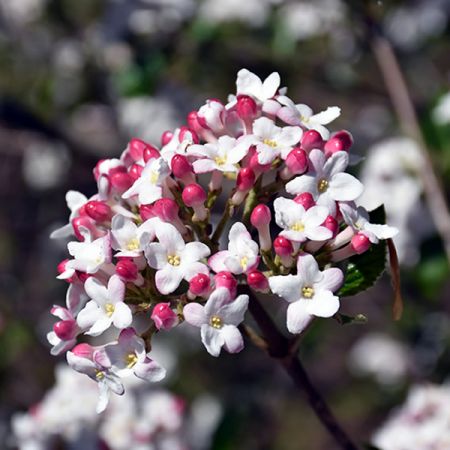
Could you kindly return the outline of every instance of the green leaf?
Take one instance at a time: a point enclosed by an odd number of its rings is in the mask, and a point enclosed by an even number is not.
[[[373,286],[376,281],[382,274],[386,265],[387,246],[385,241],[380,241],[379,244],[374,245],[366,252],[360,255],[356,255],[350,258],[346,270],[344,284],[338,292],[337,296],[351,296],[361,292]],[[385,224],[385,213],[383,205],[370,213],[370,223]]]

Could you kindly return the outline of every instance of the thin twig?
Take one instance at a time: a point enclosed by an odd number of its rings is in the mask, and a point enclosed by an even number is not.
[[[323,425],[332,436],[341,449],[346,450],[358,450],[358,448],[342,428],[326,403],[311,381],[296,354],[296,345],[292,346],[292,341],[282,335],[269,315],[259,302],[251,290],[248,286],[241,287],[249,297],[249,309],[252,315],[259,327],[267,344],[267,353],[272,357],[278,359],[295,384],[305,393],[307,401]]]

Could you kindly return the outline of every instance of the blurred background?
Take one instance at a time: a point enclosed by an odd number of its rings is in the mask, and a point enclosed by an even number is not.
[[[411,387],[420,382],[445,383],[450,366],[450,293],[448,260],[424,198],[422,176],[423,156],[416,142],[403,133],[374,56],[367,21],[350,3],[339,0],[0,0],[0,448],[16,448],[21,427],[10,420],[40,402],[55,380],[55,366],[65,359],[50,357],[46,334],[54,324],[49,312],[51,305],[64,303],[66,284],[55,279],[57,263],[66,257],[65,242],[49,241],[49,232],[67,222],[68,212],[63,194],[70,188],[92,196],[96,187],[91,171],[99,158],[118,156],[133,135],[158,145],[163,131],[183,125],[188,112],[201,106],[207,97],[226,100],[228,93],[234,93],[236,72],[244,67],[263,77],[278,70],[291,98],[318,111],[337,104],[343,112],[331,129],[349,129],[355,138],[354,152],[364,158],[357,169],[367,189],[361,202],[372,208],[385,201],[389,223],[401,229],[396,242],[400,259],[405,310],[402,320],[394,323],[391,311],[393,294],[388,277],[383,277],[373,289],[342,301],[342,313],[366,315],[368,324],[343,326],[332,320],[317,321],[303,342],[301,353],[312,378],[351,435],[358,441],[370,443],[394,406],[403,404]],[[196,448],[225,449],[327,450],[336,448],[301,396],[274,361],[250,345],[238,356],[223,355],[217,360],[209,357],[194,337],[188,345],[184,335],[161,338],[162,358],[172,369],[166,387],[184,402],[186,409],[205,436]],[[450,0],[381,1],[365,2],[375,28],[389,40],[398,58],[414,102],[425,141],[447,198],[450,191]],[[80,441],[81,431],[71,432],[31,449],[89,448]],[[111,433],[103,426],[102,448],[120,449],[145,448],[108,440]],[[62,433],[61,428],[50,428],[49,434]]]

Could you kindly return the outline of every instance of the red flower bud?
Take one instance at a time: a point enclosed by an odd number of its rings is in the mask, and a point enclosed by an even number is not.
[[[279,235],[274,239],[273,244],[274,249],[277,255],[282,256],[289,256],[291,255],[293,251],[293,247],[291,241],[284,237]]]
[[[176,314],[170,307],[170,303],[169,302],[165,303],[160,303],[155,306],[152,312],[151,317],[155,324],[158,330],[168,330],[174,327],[178,322],[178,318]]]
[[[97,222],[104,222],[111,219],[112,215],[111,209],[107,203],[103,201],[89,201],[85,206],[85,211],[87,215]]]
[[[307,210],[316,204],[313,197],[311,193],[307,192],[305,192],[296,196],[294,199],[295,202],[303,206],[305,210]]]
[[[305,173],[308,168],[308,160],[307,156],[306,151],[300,148],[296,147],[288,154],[285,161],[286,165],[292,173],[296,175]]]
[[[255,182],[255,175],[254,171],[250,168],[249,167],[245,167],[245,168],[240,169],[239,174],[238,172],[236,186],[238,190],[242,191],[246,191],[250,190],[253,186]]]
[[[247,282],[250,287],[255,290],[260,291],[267,291],[269,287],[269,285],[267,277],[261,272],[257,270],[253,270],[253,271],[247,274]]]
[[[189,289],[193,294],[197,296],[201,296],[205,294],[209,291],[210,285],[210,278],[207,274],[199,273],[190,280],[189,285]]]
[[[256,228],[269,225],[271,220],[271,213],[269,208],[264,204],[258,204],[253,210],[251,214],[250,220],[252,225]]]
[[[351,242],[351,246],[354,251],[358,254],[361,254],[365,252],[370,248],[371,244],[371,243],[368,237],[362,233],[358,233],[352,237]]]
[[[186,205],[190,207],[192,206],[204,204],[207,198],[206,192],[200,185],[196,183],[191,183],[193,184],[188,185],[183,189],[182,196],[183,201]]]
[[[138,269],[135,263],[131,259],[125,258],[121,258],[117,263],[115,269],[116,274],[118,275],[126,281],[132,281],[136,280],[138,273]]]
[[[301,141],[301,146],[304,150],[309,151],[313,149],[323,149],[324,142],[319,132],[315,130],[307,130],[303,135]]]

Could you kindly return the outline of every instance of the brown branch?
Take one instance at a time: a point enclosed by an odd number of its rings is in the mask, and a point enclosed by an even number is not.
[[[241,287],[249,297],[249,309],[252,315],[259,327],[267,344],[267,353],[272,357],[279,360],[281,364],[292,379],[297,387],[304,393],[309,404],[322,424],[329,432],[341,449],[346,450],[358,450],[358,448],[342,428],[326,403],[311,381],[296,354],[297,346],[296,347],[297,339],[291,340],[287,338],[280,332],[267,312],[260,303],[248,286]]]

